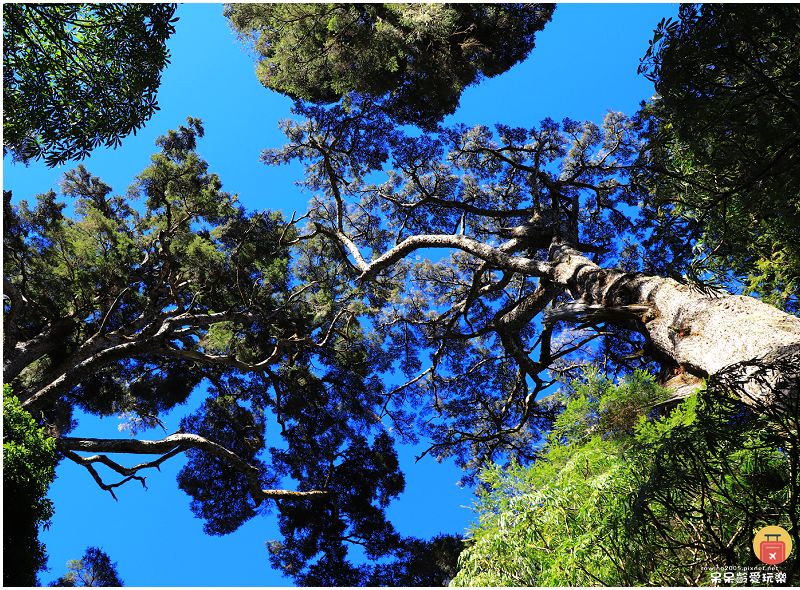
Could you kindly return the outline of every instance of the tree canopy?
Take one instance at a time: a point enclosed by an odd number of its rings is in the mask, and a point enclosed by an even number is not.
[[[48,585],[52,587],[120,587],[124,585],[118,574],[115,563],[111,562],[109,557],[103,550],[96,547],[88,547],[82,559],[72,559],[68,564],[68,573]]]
[[[173,3],[145,4],[98,3],[94,4],[31,4],[9,3],[3,5],[3,127],[4,155],[10,150],[15,159],[23,161],[44,159],[48,167],[85,158],[91,150],[101,145],[117,146],[125,136],[140,129],[158,108],[156,98],[163,68],[170,62],[166,41],[175,32],[173,16],[177,5]]]
[[[533,400],[559,377],[570,376],[569,354],[596,338],[605,337],[600,354],[622,370],[659,365],[673,375],[702,378],[731,371],[750,382],[743,397],[753,401],[774,394],[774,387],[744,377],[744,363],[760,358],[796,360],[800,335],[798,320],[750,297],[708,296],[690,285],[646,273],[671,253],[656,242],[643,254],[639,245],[654,221],[635,207],[649,196],[641,153],[645,147],[640,119],[609,112],[602,127],[589,122],[545,120],[531,129],[456,126],[436,136],[410,137],[395,128],[367,99],[329,108],[296,106],[305,121],[282,123],[289,142],[279,150],[265,150],[261,158],[270,165],[296,160],[306,163],[304,187],[316,193],[310,204],[310,234],[326,240],[353,280],[382,302],[376,326],[410,380],[391,391],[399,408],[406,396],[427,395],[442,423],[425,423],[440,450],[459,453],[464,466],[473,458],[479,462],[503,447],[534,456],[529,449],[552,416]],[[439,262],[414,261],[411,256],[425,247],[450,250]],[[749,314],[770,318],[777,331],[761,337]],[[372,182],[381,166],[392,162],[383,182]],[[795,385],[779,386],[779,396],[795,396]],[[419,352],[431,350],[431,362],[423,371]],[[772,383],[795,383],[792,370]],[[532,320],[542,315],[541,329]]]
[[[592,357],[622,373],[659,368],[672,397],[683,397],[705,377],[742,409],[773,419],[797,398],[800,323],[796,318],[749,297],[705,293],[674,280],[638,272],[633,242],[647,226],[629,206],[641,197],[639,121],[610,112],[602,127],[586,122],[546,120],[533,129],[455,127],[435,136],[406,137],[367,98],[327,108],[297,105],[304,122],[283,122],[289,144],[263,153],[265,163],[306,162],[304,186],[314,192],[304,229],[274,213],[246,213],[194,149],[204,130],[197,119],[157,140],[159,151],[128,192],[129,198],[145,198],[143,214],[82,167],[65,174],[61,192],[75,199],[75,218],[65,218],[53,192],[38,196],[37,207],[8,205],[4,255],[6,305],[4,373],[27,410],[41,415],[62,456],[83,466],[109,492],[181,452],[190,459],[177,478],[208,534],[228,534],[275,502],[283,539],[269,543],[270,561],[301,584],[329,585],[449,579],[458,550],[457,538],[423,541],[402,537],[385,517],[385,506],[405,488],[393,444],[428,437],[437,457],[454,456],[470,483],[488,461],[532,463],[543,459],[540,442],[559,414],[558,406],[537,399],[551,386],[575,376]],[[176,432],[160,440],[70,438],[75,407],[96,415],[126,414],[133,434],[160,424],[159,415],[180,404],[206,379],[209,398]],[[102,453],[152,453],[160,458],[128,468]],[[453,250],[438,262],[408,259],[421,247]],[[285,448],[266,447],[267,414],[278,424]],[[348,558],[347,544],[361,544],[371,565],[354,566]],[[123,478],[106,484],[93,464],[102,462]],[[383,383],[392,369],[404,375],[400,383]],[[386,182],[371,181],[391,159]],[[623,268],[600,265],[607,260],[620,260]],[[288,478],[297,490],[278,488]]]
[[[189,118],[186,125],[157,139],[160,150],[128,191],[129,198],[144,198],[142,214],[82,166],[65,174],[61,192],[75,200],[75,218],[65,217],[53,191],[39,196],[34,210],[24,201],[12,208],[6,192],[4,251],[4,290],[8,297],[4,319],[4,378],[19,390],[25,408],[42,416],[61,456],[84,466],[102,489],[110,491],[131,480],[146,483],[139,473],[185,451],[189,460],[178,476],[178,484],[192,499],[191,510],[205,521],[205,532],[214,535],[228,534],[257,514],[270,511],[264,500],[276,501],[285,541],[270,545],[271,560],[288,574],[315,585],[353,584],[363,577],[402,582],[407,566],[429,581],[454,567],[457,555],[447,538],[429,544],[400,536],[384,517],[385,506],[405,488],[390,435],[377,430],[383,387],[375,372],[387,366],[387,355],[363,334],[359,319],[363,306],[324,251],[308,251],[292,262],[289,249],[298,239],[296,230],[276,212],[247,213],[195,152],[196,140],[204,135],[200,120]],[[180,431],[160,440],[69,438],[75,408],[100,416],[123,414],[133,435],[160,424],[159,415],[184,402],[203,380],[208,381],[208,398],[199,411],[183,419]],[[346,543],[364,544],[372,558],[401,554],[404,561],[370,570],[349,565]],[[127,468],[101,454],[83,458],[76,451],[157,454],[157,459]],[[267,447],[265,432],[268,413],[279,427],[284,448]],[[107,484],[93,464],[104,463],[123,478]],[[297,490],[275,489],[284,477],[296,482]],[[446,557],[426,568],[425,552]],[[306,564],[312,555],[321,555],[317,565]]]
[[[748,544],[755,529],[776,517],[798,545],[798,398],[800,394],[800,318],[754,297],[733,295],[704,282],[707,275],[766,260],[759,244],[792,249],[768,231],[784,222],[767,217],[752,232],[734,233],[761,202],[754,188],[795,160],[792,140],[775,149],[758,179],[745,179],[745,161],[729,142],[766,129],[752,118],[723,130],[710,125],[685,134],[690,122],[663,97],[631,117],[611,110],[602,122],[545,119],[528,127],[438,126],[416,106],[397,110],[404,92],[427,105],[426,89],[397,65],[394,86],[354,89],[355,79],[336,82],[294,104],[295,119],[280,122],[287,144],[261,153],[266,166],[302,162],[310,206],[303,216],[245,210],[197,151],[204,127],[197,118],[157,139],[157,152],[123,197],[81,165],[64,175],[60,192],[75,203],[71,218],[52,190],[14,206],[4,190],[4,377],[27,412],[54,442],[58,457],[81,466],[109,494],[178,454],[188,459],[176,478],[208,535],[227,535],[255,516],[275,512],[282,538],[266,543],[270,563],[299,584],[315,586],[498,583],[498,567],[517,583],[658,584],[696,582],[704,566],[737,565],[754,560]],[[231,5],[225,13],[260,44],[277,30],[269,19],[296,19],[297,29],[275,33],[280,41],[303,38],[339,65],[362,43],[379,57],[364,62],[384,68],[392,43],[417,39],[403,18],[419,24],[418,38],[458,46],[492,19],[525,29],[531,23],[512,11],[549,18],[549,7],[485,5],[479,19],[476,6]],[[455,563],[465,545],[456,534],[426,540],[402,536],[385,513],[406,486],[394,445],[422,440],[437,459],[452,457],[465,472],[463,482],[484,487],[485,527],[476,526],[459,575]],[[682,27],[704,40],[704,14],[732,15],[685,8],[681,27],[664,22],[651,50],[661,84],[676,77],[668,67]],[[113,439],[73,437],[75,409],[99,416],[122,415],[133,437]],[[196,391],[206,400],[182,420],[178,431],[157,440],[140,437]],[[711,239],[716,255],[730,249],[719,262],[691,259]],[[757,279],[774,294],[796,281],[791,269],[785,280]],[[432,52],[429,63],[460,63],[465,54]],[[329,82],[328,63],[311,61],[308,74]],[[155,454],[156,458],[133,466],[110,455]],[[397,124],[413,118],[429,131],[405,131]],[[358,545],[369,563],[353,563],[351,545]],[[763,297],[794,312],[789,297]],[[274,55],[290,63],[288,44]],[[767,113],[791,113],[765,101]],[[800,562],[785,565],[790,582]],[[677,188],[687,192],[686,203],[674,200]],[[712,183],[730,163],[731,176]]]
[[[682,4],[679,22],[662,22],[640,68],[654,82],[659,98],[646,108],[656,122],[648,140],[657,173],[652,184],[654,203],[667,215],[661,231],[673,233],[684,249],[683,258],[694,261],[705,272],[717,273],[729,287],[741,280],[748,291],[797,314],[800,270],[800,112],[800,8],[796,5],[746,5]]]
[[[555,6],[551,4],[482,4],[456,3],[434,4],[343,4],[280,4],[244,3],[226,5],[224,14],[241,40],[255,55],[257,76],[264,86],[299,100],[321,103],[335,102],[351,91],[378,99],[387,113],[398,123],[412,123],[427,128],[456,111],[463,88],[504,72],[525,58],[534,46],[534,36],[549,22]]]

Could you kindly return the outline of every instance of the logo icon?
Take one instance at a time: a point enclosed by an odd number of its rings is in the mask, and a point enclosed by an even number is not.
[[[753,547],[756,557],[765,564],[772,565],[776,565],[784,562],[791,552],[792,548],[792,541],[790,536],[786,530],[778,526],[768,526],[759,530],[756,534],[753,541]]]

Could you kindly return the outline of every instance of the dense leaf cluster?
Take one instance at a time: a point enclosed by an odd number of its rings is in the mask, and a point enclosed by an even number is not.
[[[201,379],[179,356],[191,350],[221,351],[232,347],[242,358],[259,353],[259,331],[229,328],[228,338],[206,344],[199,333],[168,325],[174,344],[157,329],[176,307],[190,317],[187,321],[203,330],[212,322],[202,318],[220,309],[228,320],[249,306],[290,330],[292,314],[273,314],[280,304],[270,293],[286,285],[286,255],[279,245],[279,217],[267,214],[249,214],[236,205],[235,197],[220,191],[221,182],[193,152],[195,134],[203,135],[199,120],[190,120],[190,126],[162,140],[163,152],[154,156],[153,165],[140,175],[130,195],[144,195],[146,211],[142,215],[121,196],[107,197],[112,189],[80,166],[65,175],[61,191],[75,200],[76,219],[66,219],[53,191],[40,196],[34,210],[23,200],[17,208],[9,207],[10,194],[6,195],[5,277],[10,277],[22,299],[13,311],[6,338],[12,347],[55,329],[60,337],[40,343],[47,355],[37,357],[36,368],[26,366],[26,353],[10,350],[5,359],[15,365],[5,377],[20,387],[20,396],[26,399],[41,393],[59,375],[72,375],[62,390],[77,407],[102,415],[129,411],[142,418],[181,404]],[[116,339],[118,345],[129,344],[88,370],[78,366]],[[138,340],[144,345],[132,352],[130,344]],[[162,356],[152,351],[166,345]]]
[[[267,87],[299,100],[321,103],[335,102],[350,91],[380,99],[384,109],[397,123],[412,123],[428,128],[456,110],[461,93],[465,87],[504,72],[525,58],[534,46],[534,37],[550,19],[555,5],[539,4],[382,4],[293,4],[226,4],[225,15],[239,37],[254,53],[258,78]]]
[[[46,434],[29,413],[22,409],[8,384],[3,385],[3,538],[3,585],[8,586],[37,586],[37,573],[46,569],[47,559],[44,545],[38,539],[39,526],[49,527],[54,511],[52,503],[46,496],[49,486],[55,476],[55,441]]]
[[[681,5],[678,22],[662,22],[640,68],[655,84],[658,96],[644,111],[654,124],[648,139],[653,172],[654,203],[662,212],[661,233],[673,235],[683,259],[694,260],[693,274],[712,273],[729,277],[728,284],[745,283],[747,293],[758,293],[763,299],[797,314],[800,268],[800,85],[800,9],[797,5]]]
[[[32,210],[24,200],[15,208],[6,192],[4,267],[7,300],[5,312],[5,377],[19,390],[27,406],[38,410],[51,435],[60,436],[61,451],[74,462],[82,440],[63,437],[74,427],[74,408],[102,416],[118,414],[128,417],[124,426],[136,434],[161,424],[160,416],[182,403],[204,382],[208,397],[199,410],[181,421],[181,432],[203,443],[198,447],[167,446],[161,461],[185,450],[189,460],[178,476],[178,484],[192,499],[191,510],[204,521],[207,534],[228,534],[260,512],[270,511],[261,491],[276,492],[283,541],[271,545],[271,561],[297,580],[320,584],[356,584],[360,580],[446,580],[454,574],[457,544],[449,537],[429,543],[399,535],[385,518],[384,509],[405,487],[391,439],[380,422],[383,386],[377,374],[389,366],[388,356],[361,328],[359,292],[342,280],[346,275],[320,241],[306,249],[290,265],[290,249],[298,233],[276,213],[246,213],[194,150],[203,130],[200,120],[188,118],[188,124],[156,140],[161,150],[128,190],[128,199],[143,198],[143,213],[81,166],[65,174],[61,190],[75,202],[75,217],[66,217],[53,191],[41,196]],[[347,558],[349,544],[359,544],[380,566],[355,568]],[[279,425],[269,449],[266,422]],[[90,463],[84,463],[105,490],[121,484],[104,484]],[[117,466],[121,474],[144,481],[135,471]],[[287,480],[297,491],[273,490]]]
[[[703,390],[667,416],[653,415],[651,408],[665,395],[648,376],[638,373],[616,385],[591,368],[580,382],[573,382],[559,397],[565,405],[548,440],[543,459],[527,469],[515,464],[506,470],[492,465],[482,472],[483,491],[476,508],[480,521],[473,526],[453,586],[630,586],[634,585],[691,586],[709,583],[709,571],[736,566],[758,565],[752,546],[753,534],[763,526],[778,524],[797,533],[797,498],[800,482],[791,467],[798,459],[797,418],[784,413],[790,424],[757,416],[726,393]],[[779,567],[784,582],[795,580],[799,562],[794,556]]]
[[[175,32],[173,15],[178,5],[169,3],[149,4],[100,3],[94,4],[32,4],[11,3],[3,5],[3,129],[4,155],[9,149],[17,160],[25,161],[43,158],[49,167],[69,160],[82,159],[93,149],[101,145],[118,147],[122,138],[141,128],[157,109],[156,96],[163,68],[169,63],[166,41]]]

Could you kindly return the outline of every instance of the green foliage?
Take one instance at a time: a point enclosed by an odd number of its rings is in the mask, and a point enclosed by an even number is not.
[[[376,340],[368,337],[357,316],[364,311],[360,289],[346,284],[347,273],[319,240],[310,240],[292,261],[292,247],[299,233],[277,213],[245,211],[195,150],[203,131],[201,120],[189,118],[186,125],[157,139],[160,149],[123,198],[82,166],[65,174],[60,190],[74,201],[75,216],[66,217],[54,191],[39,196],[35,208],[24,200],[12,207],[10,193],[4,194],[4,346],[4,375],[57,438],[68,460],[70,450],[86,448],[65,436],[75,425],[71,414],[76,407],[95,415],[124,415],[133,434],[161,424],[160,417],[182,403],[207,379],[209,396],[196,412],[182,419],[182,430],[209,445],[171,448],[164,458],[185,450],[189,460],[178,476],[178,486],[191,497],[191,511],[203,521],[206,534],[230,534],[248,520],[275,507],[261,490],[280,491],[288,479],[290,491],[330,494],[277,500],[282,540],[272,545],[271,562],[298,581],[355,584],[365,576],[380,580],[446,580],[453,575],[457,544],[444,540],[426,542],[399,535],[385,516],[386,506],[404,490],[404,480],[391,439],[380,420],[384,386],[376,376],[392,362]],[[360,569],[347,558],[349,543],[359,543],[378,564]],[[284,448],[267,448],[266,423],[278,423]],[[130,199],[142,198],[143,208],[133,209]],[[159,465],[154,462],[135,466],[130,471]],[[225,452],[205,452],[212,443]]]
[[[258,513],[249,493],[249,486],[246,476],[225,462],[197,450],[190,450],[186,452],[190,461],[181,470],[178,476],[178,486],[192,498],[191,510],[205,521],[204,532],[213,535],[223,535],[234,531]],[[271,472],[256,456],[263,448],[265,429],[263,412],[253,412],[242,407],[232,395],[207,399],[203,407],[198,413],[182,421],[182,428],[186,431],[206,437],[235,453],[266,476]],[[272,487],[276,482],[264,481],[264,487]]]
[[[165,42],[174,32],[176,4],[131,4],[109,3],[85,4],[8,4],[3,5],[3,46],[4,50],[3,87],[3,129],[4,155],[9,149],[17,160],[26,161],[43,157],[48,166],[56,166],[68,160],[82,159],[98,145],[117,146],[125,136],[140,129],[158,108],[155,97],[160,83],[161,72],[169,61]]]
[[[432,127],[446,115],[454,112],[464,87],[506,71],[527,56],[534,45],[534,36],[550,19],[555,5],[537,4],[276,4],[248,3],[226,5],[224,13],[237,35],[255,53],[258,79],[267,87],[299,100],[321,103],[335,102],[348,92],[371,95],[375,100],[384,96],[383,106],[396,122]]]
[[[48,585],[52,587],[120,587],[124,585],[118,574],[115,562],[111,562],[109,556],[99,548],[88,547],[82,559],[73,559],[68,562],[68,573]]]
[[[463,543],[460,535],[438,535],[429,541],[425,541],[412,538],[404,540],[402,548],[397,554],[394,562],[376,567],[370,579],[365,585],[391,587],[433,587],[446,586],[456,573],[458,557],[463,549]]]
[[[27,398],[48,385],[58,362],[67,362],[81,355],[81,346],[100,332],[124,332],[126,339],[143,327],[133,328],[133,322],[159,318],[158,314],[174,305],[203,315],[219,310],[253,310],[268,317],[280,303],[278,297],[287,297],[286,248],[278,245],[282,229],[279,214],[248,214],[237,205],[235,196],[223,192],[217,175],[207,173],[208,164],[194,154],[195,137],[204,134],[199,119],[189,119],[189,125],[160,139],[163,151],[153,157],[153,164],[139,175],[129,194],[145,196],[145,212],[137,212],[122,196],[108,196],[112,189],[81,166],[65,174],[61,191],[75,200],[75,219],[65,217],[53,191],[37,197],[38,205],[31,209],[24,199],[16,209],[8,205],[6,229],[9,236],[4,248],[4,271],[27,301],[10,329],[15,340],[27,341],[46,329],[49,321],[63,326],[64,335],[51,343],[46,353],[22,368],[12,384],[26,385],[20,392]],[[129,411],[141,417],[153,416],[183,402],[205,374],[200,368],[171,356],[140,356],[124,354],[125,361],[113,357],[89,371],[78,373],[64,400],[100,416]],[[293,320],[291,313],[266,323],[267,333],[245,329],[241,322],[224,322],[236,334],[228,344],[232,355],[243,360],[263,353],[266,343],[258,341],[284,320],[288,331]],[[184,336],[176,348],[203,352],[202,332]]]
[[[663,418],[652,411],[665,395],[638,367],[647,366],[652,349],[637,315],[615,316],[637,294],[627,277],[601,293],[610,269],[570,270],[563,260],[579,250],[594,253],[594,262],[640,271],[636,243],[644,241],[663,268],[721,272],[734,265],[753,275],[750,287],[790,308],[796,274],[796,78],[796,43],[767,10],[753,7],[753,34],[726,19],[739,8],[682,8],[682,25],[664,21],[649,50],[663,97],[633,119],[611,111],[602,123],[544,120],[529,129],[462,125],[419,137],[406,136],[395,123],[413,122],[429,129],[454,109],[465,86],[506,70],[527,55],[552,6],[493,4],[246,4],[224,9],[233,27],[255,51],[263,83],[298,100],[293,112],[307,119],[280,123],[290,142],[261,156],[267,165],[303,161],[312,198],[304,235],[277,213],[244,211],[196,150],[203,126],[198,118],[156,140],[159,150],[123,198],[82,166],[64,175],[61,191],[76,204],[70,219],[52,191],[15,207],[4,192],[4,376],[65,453],[109,441],[68,441],[74,407],[96,415],[124,414],[133,433],[160,424],[160,416],[186,401],[201,383],[208,383],[208,399],[180,423],[186,435],[157,461],[125,469],[134,473],[185,450],[190,461],[177,476],[207,534],[226,535],[276,503],[282,540],[268,542],[270,562],[301,585],[467,584],[472,585],[679,585],[700,583],[706,568],[750,563],[749,533],[763,524],[782,524],[797,538],[797,424],[744,408],[715,385]],[[470,478],[485,461],[510,459],[510,466],[483,470],[482,515],[454,580],[458,538],[404,539],[386,518],[386,506],[405,489],[392,436],[415,442],[420,434],[430,436],[438,457],[454,456]],[[83,83],[39,78],[57,90],[60,129],[79,129],[79,137],[20,125],[10,108],[47,118],[53,106],[31,108],[12,95],[6,116],[17,157],[64,161],[133,129],[149,117],[160,71],[174,7],[165,7],[153,33],[163,44],[133,84],[123,80],[123,101],[102,66],[98,75],[115,105],[129,104],[144,91],[147,105],[123,116],[92,114],[98,100],[70,108]],[[600,335],[616,337],[598,353],[629,377],[619,385],[591,370],[561,392],[562,411],[535,402],[537,395],[584,364],[587,343]],[[570,295],[595,311],[576,329],[532,320]],[[96,19],[93,31],[104,30],[99,14],[143,16],[150,8],[113,5],[53,8],[67,19]],[[102,570],[119,581],[105,553],[90,549],[58,583],[73,584]],[[24,47],[18,11],[29,10],[35,25],[47,17],[44,7],[7,8],[9,51]],[[743,77],[731,48],[769,48],[772,54],[754,57],[763,76]],[[438,262],[408,260],[409,253],[429,246],[454,250]],[[27,58],[57,52],[80,70],[88,58],[49,46]],[[76,36],[103,57],[112,43],[69,29]],[[714,254],[708,260],[668,260],[686,247]],[[389,392],[378,377],[397,368],[404,379]],[[281,448],[267,448],[269,418],[280,428]],[[353,565],[348,545],[360,545],[371,564]],[[389,161],[392,167],[382,185],[372,182]],[[423,351],[431,351],[429,370],[423,371]],[[101,118],[112,138],[92,126]],[[713,44],[720,31],[736,38]],[[276,490],[289,479],[297,492]],[[38,546],[27,554],[43,565]],[[684,68],[702,70],[683,81]]]
[[[37,586],[37,573],[46,569],[47,558],[44,545],[37,539],[39,526],[49,527],[54,511],[51,501],[45,497],[49,487],[55,476],[55,441],[46,435],[29,413],[23,410],[8,384],[3,384],[3,552],[3,586]]]
[[[682,4],[679,23],[661,21],[640,68],[655,85],[659,96],[643,111],[653,124],[647,140],[654,210],[660,219],[654,240],[666,240],[687,263],[688,274],[716,277],[725,284],[744,283],[746,294],[757,293],[762,300],[797,314],[800,285],[800,94],[800,8],[796,5]]]
[[[460,569],[451,586],[564,586],[695,585],[708,582],[708,571],[725,566],[757,564],[752,549],[752,534],[766,524],[778,524],[796,532],[797,522],[791,511],[800,488],[791,478],[790,465],[797,452],[796,440],[779,442],[774,423],[755,416],[727,396],[717,399],[704,389],[666,417],[646,416],[663,394],[650,377],[640,373],[616,386],[590,369],[582,383],[572,383],[562,395],[565,408],[548,439],[543,458],[527,469],[515,464],[506,469],[489,465],[480,476],[484,486],[475,511],[480,515],[459,561]],[[797,565],[791,560],[781,567],[790,581]]]

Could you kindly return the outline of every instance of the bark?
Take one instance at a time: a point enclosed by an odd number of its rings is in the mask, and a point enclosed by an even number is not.
[[[506,247],[494,247],[463,235],[423,235],[408,237],[399,244],[370,263],[366,263],[357,248],[348,240],[345,244],[353,255],[362,274],[359,279],[366,282],[374,278],[380,271],[404,258],[415,250],[427,248],[455,248],[471,254],[499,268],[540,277],[551,270],[548,263],[523,257],[508,255]],[[517,238],[509,243],[516,247],[519,242]],[[327,230],[321,230],[330,235],[334,233]]]
[[[554,244],[550,251],[550,261],[555,263],[550,279],[566,287],[575,300],[587,304],[600,304],[607,307],[645,305],[650,308],[640,316],[641,324],[658,357],[671,359],[686,372],[696,376],[706,378],[721,374],[738,376],[742,389],[740,394],[744,402],[770,405],[775,403],[795,407],[800,393],[800,319],[750,297],[722,294],[708,296],[668,278],[626,273],[618,269],[601,268],[567,244]],[[778,367],[766,378],[754,378],[755,367]]]

